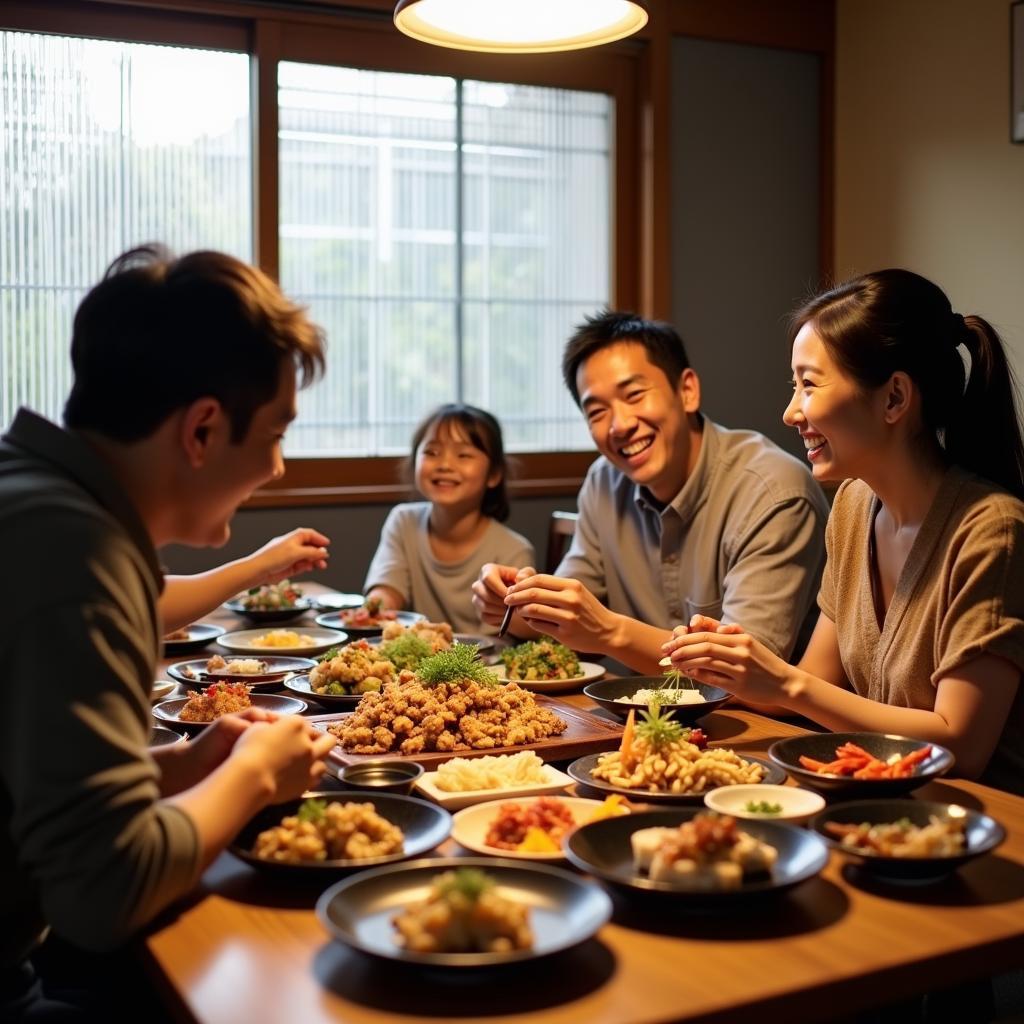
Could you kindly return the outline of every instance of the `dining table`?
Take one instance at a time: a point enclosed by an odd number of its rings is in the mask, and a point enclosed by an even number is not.
[[[466,969],[436,968],[374,958],[333,940],[313,909],[324,885],[263,872],[226,851],[207,869],[195,894],[166,912],[137,942],[138,955],[176,1019],[212,1024],[279,1022],[369,1024],[437,1024],[441,1021],[529,1024],[650,1024],[654,1022],[815,1022],[850,1019],[862,1011],[1024,966],[1024,798],[953,776],[929,782],[912,795],[983,811],[1004,826],[1007,838],[994,852],[971,861],[947,877],[925,884],[888,882],[864,872],[834,849],[822,873],[783,893],[711,909],[692,909],[685,901],[638,899],[614,890],[612,918],[593,937],[568,951],[512,965]],[[747,755],[764,755],[773,741],[807,732],[805,725],[726,706],[700,720],[711,743]],[[565,693],[558,698],[595,713],[606,714],[582,693]],[[224,609],[206,619],[238,629],[246,625]],[[450,838],[433,855],[456,856],[466,853]]]

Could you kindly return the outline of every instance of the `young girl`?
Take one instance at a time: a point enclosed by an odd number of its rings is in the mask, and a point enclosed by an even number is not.
[[[482,625],[471,600],[471,587],[484,563],[495,562],[522,567],[534,564],[534,549],[527,539],[501,525],[510,515],[505,481],[506,465],[500,424],[489,413],[468,405],[447,403],[428,415],[415,431],[412,442],[412,476],[416,489],[427,501],[397,505],[389,514],[363,587],[368,599],[381,599],[386,608],[411,608],[426,615],[432,621],[448,621],[457,632],[496,632],[494,628]]]
[[[747,700],[786,707],[831,729],[898,733],[940,743],[954,751],[958,774],[1024,794],[1024,694],[1019,686],[1024,659],[1024,455],[1010,371],[1000,339],[985,320],[957,315],[939,287],[909,271],[890,270],[866,275],[815,298],[794,315],[791,334],[794,394],[783,419],[801,433],[816,479],[841,481],[826,533],[828,559],[819,596],[820,618],[806,654],[796,667],[786,664],[737,626],[697,619],[664,646],[676,667],[700,680],[720,683]]]

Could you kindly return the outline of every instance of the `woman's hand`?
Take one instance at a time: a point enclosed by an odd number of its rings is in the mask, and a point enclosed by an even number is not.
[[[250,556],[255,579],[254,585],[275,583],[288,578],[317,569],[326,569],[330,539],[312,528],[297,528],[287,534],[274,538]]]
[[[695,625],[675,627],[673,638],[662,646],[674,668],[700,682],[721,686],[745,700],[761,704],[784,704],[795,681],[794,668],[737,625],[717,623],[714,631],[703,630],[695,631]],[[696,616],[701,625],[715,621]]]

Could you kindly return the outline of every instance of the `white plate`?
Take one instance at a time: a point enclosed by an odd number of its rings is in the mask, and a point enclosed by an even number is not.
[[[492,800],[517,798],[561,793],[574,782],[569,776],[550,765],[545,764],[542,769],[547,777],[546,782],[499,789],[473,790],[450,792],[439,789],[436,784],[437,772],[426,772],[416,781],[415,788],[432,800],[448,810],[454,810]]]
[[[239,631],[225,634],[218,639],[218,644],[233,652],[250,654],[308,656],[322,653],[335,646],[339,646],[347,642],[348,638],[346,633],[321,627],[313,627],[301,625],[293,627],[287,625],[279,626],[269,625],[265,628]],[[274,629],[281,629],[314,639],[315,643],[286,647],[253,645],[253,641],[266,635]]]
[[[826,806],[824,798],[812,791],[792,786],[764,784],[746,784],[714,789],[705,794],[704,801],[707,807],[720,813],[731,815],[738,818],[788,822],[792,824],[801,824]],[[783,809],[777,814],[756,813],[746,809],[747,802],[763,802],[780,805]]]
[[[547,862],[555,862],[565,858],[562,850],[550,852],[523,852],[488,846],[484,841],[491,824],[500,812],[502,805],[507,803],[532,804],[539,798],[534,797],[524,800],[502,799],[472,806],[459,811],[453,817],[452,836],[459,844],[473,852],[498,857]],[[578,827],[591,821],[595,813],[602,805],[603,801],[573,797],[553,797],[568,809]]]
[[[153,685],[150,696],[151,702],[156,702],[167,697],[177,689],[177,683],[165,680],[156,680]]]
[[[565,679],[545,680],[514,680],[521,688],[536,692],[555,692],[576,689],[582,685],[602,678],[606,672],[604,666],[584,661],[580,661],[581,675]],[[490,669],[501,679],[506,679],[506,667],[499,662]]]

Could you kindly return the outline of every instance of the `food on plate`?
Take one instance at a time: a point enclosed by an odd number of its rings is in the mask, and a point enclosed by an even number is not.
[[[315,638],[304,634],[300,634],[292,630],[280,629],[275,629],[254,638],[250,642],[250,646],[265,648],[290,648],[315,646],[317,642]]]
[[[439,790],[452,793],[516,787],[548,783],[544,763],[534,751],[522,751],[514,754],[488,755],[477,758],[455,758],[437,767],[436,785]]]
[[[170,642],[187,641],[190,639],[189,626],[184,626],[165,634],[163,638],[164,642]]]
[[[887,761],[882,761],[851,741],[836,747],[836,759],[830,762],[823,762],[804,755],[799,758],[800,764],[805,768],[818,774],[834,775],[866,780],[907,778],[913,775],[918,764],[928,758],[932,752],[932,746],[924,746],[902,757],[894,755]]]
[[[320,799],[307,799],[299,807],[296,814],[284,817],[281,824],[259,833],[253,851],[255,857],[285,863],[304,863],[331,860],[353,860],[374,858],[402,852],[404,836],[400,828],[378,815],[372,803],[330,802]]]
[[[251,706],[250,688],[243,683],[218,682],[190,695],[179,714],[180,721],[199,723],[209,723],[224,715],[242,711]]]
[[[501,651],[499,657],[506,669],[507,678],[511,680],[535,681],[548,680],[561,680],[579,677],[582,673],[578,657],[571,649],[549,637],[544,637],[539,640],[526,642]]]
[[[666,704],[681,705],[705,703],[706,699],[701,691],[694,686],[692,680],[677,670],[673,670],[665,673],[664,682],[657,687],[639,689],[630,695],[615,698],[615,702],[621,703],[640,704],[647,706],[654,704],[661,705]]]
[[[825,823],[825,830],[838,839],[843,847],[859,853],[888,857],[905,858],[951,856],[964,852],[966,840],[964,819],[954,818],[944,819],[930,814],[928,826],[917,826],[905,817],[893,822],[872,824],[867,822],[846,824],[829,821]]]
[[[765,772],[760,764],[743,759],[733,751],[724,748],[706,749],[706,738],[701,730],[685,728],[671,718],[662,715],[657,705],[641,713],[641,721],[634,726],[634,711],[629,713],[619,750],[601,755],[591,773],[592,777],[624,789],[677,794],[700,794],[717,786],[760,782]]]
[[[781,814],[783,810],[782,804],[761,800],[757,801],[751,800],[744,805],[744,810],[751,814],[773,816]]]
[[[475,647],[458,644],[423,661],[416,673],[402,672],[398,681],[386,682],[379,692],[366,693],[352,715],[327,727],[347,752],[380,754],[395,751],[408,755],[422,752],[485,749],[526,744],[563,732],[568,726],[549,709],[538,704],[532,694],[513,684],[502,686],[480,661]]]
[[[363,639],[339,648],[334,648],[324,654],[309,675],[311,690],[316,693],[330,695],[362,694],[379,690],[384,684],[395,680],[397,676],[396,666],[375,647]]]
[[[225,660],[221,655],[214,655],[207,661],[207,672],[234,675],[262,675],[269,673],[269,664],[265,661],[253,658]]]
[[[522,803],[502,803],[490,824],[484,840],[485,845],[500,849],[521,852],[559,852],[562,838],[578,826],[576,819],[567,805],[556,797],[541,797],[533,801]],[[594,821],[630,813],[631,808],[620,795],[612,795],[594,810],[586,821]]]
[[[287,579],[275,584],[269,584],[253,588],[239,598],[243,608],[247,610],[258,611],[286,609],[298,607],[299,601],[303,595],[303,591]]]
[[[475,868],[460,868],[435,877],[427,901],[410,907],[392,919],[399,934],[398,942],[408,950],[418,952],[509,952],[532,947],[533,938],[528,919],[529,907],[499,895],[492,877]]]
[[[397,611],[383,607],[382,601],[378,598],[370,598],[362,606],[352,609],[344,609],[338,612],[339,619],[346,626],[354,628],[372,628],[380,626],[397,618]]]
[[[396,640],[410,635],[420,638],[428,643],[433,653],[450,647],[453,641],[453,630],[451,625],[446,622],[435,623],[424,620],[418,620],[407,627],[398,621],[391,621],[384,625],[382,632],[382,638],[384,642]]]
[[[656,827],[637,830],[630,836],[635,869],[638,874],[645,872],[652,881],[668,883],[676,888],[693,891],[734,890],[741,887],[745,875],[770,872],[777,859],[777,849],[756,839],[739,828],[735,818],[703,811],[677,827]]]
[[[440,638],[433,642],[426,636],[404,628],[395,622],[386,627],[383,635],[383,641],[378,648],[382,656],[393,662],[397,668],[415,670],[422,661],[436,653],[451,646],[450,642],[441,642]],[[391,626],[397,626],[402,632],[390,639],[386,637]]]

